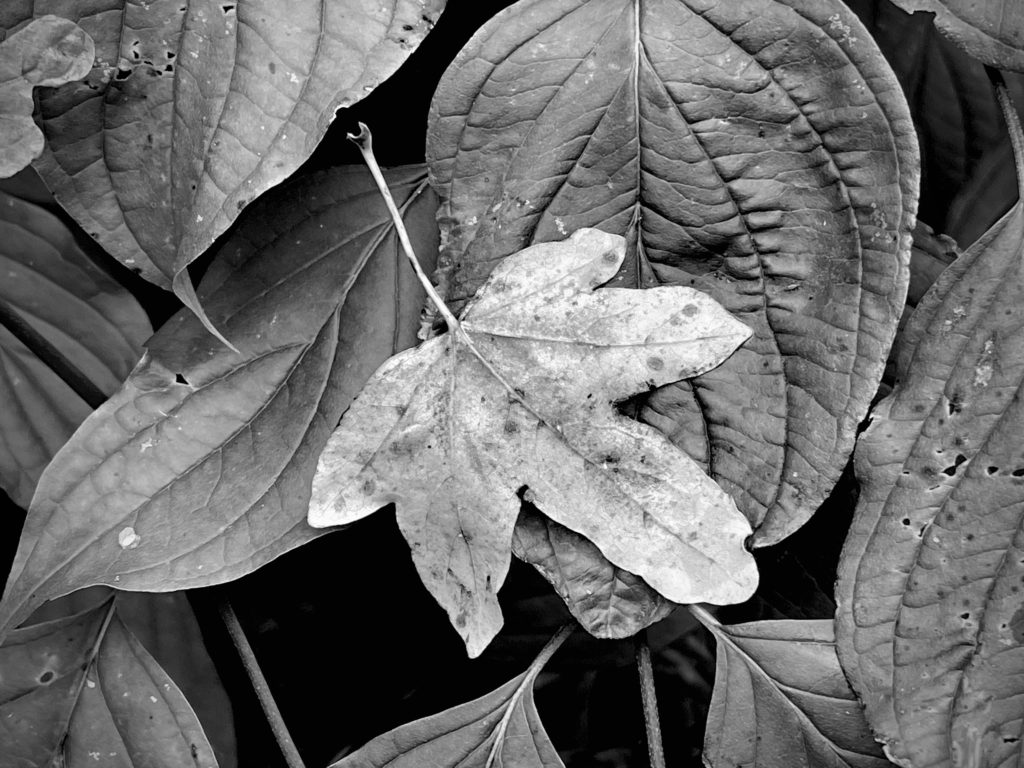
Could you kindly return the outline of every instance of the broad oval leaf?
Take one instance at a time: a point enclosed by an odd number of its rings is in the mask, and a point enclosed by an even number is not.
[[[38,86],[54,87],[86,77],[91,69],[95,51],[92,38],[70,20],[46,14],[0,41],[0,178],[6,178],[18,173],[43,152],[44,136],[33,120],[33,89]]]
[[[627,286],[692,285],[708,293],[754,330],[754,337],[729,361],[692,383],[672,385],[652,396],[642,417],[655,420],[729,491],[756,529],[755,546],[779,541],[804,522],[832,488],[852,449],[855,432],[877,387],[903,304],[918,182],[917,143],[899,84],[858,20],[838,0],[744,0],[709,4],[688,0],[522,0],[480,29],[445,74],[432,103],[427,148],[432,180],[441,197],[442,271],[448,299],[458,305],[476,290],[500,259],[532,243],[559,239],[580,227],[596,227],[627,236],[631,254],[616,283]]]
[[[101,6],[74,0],[58,0],[61,12],[81,25],[97,42],[95,64],[87,81],[52,91],[40,99],[39,117],[51,143],[36,166],[59,201],[107,251],[157,285],[173,288],[188,306],[202,313],[185,268],[233,222],[241,209],[294,172],[321,140],[337,109],[357,102],[400,65],[429,31],[444,7],[444,0],[398,0],[371,4],[356,0],[196,0],[143,3],[114,0]],[[32,3],[6,3],[0,13],[0,30],[8,30],[33,17]]]
[[[614,276],[626,254],[624,238],[585,228],[563,242],[538,244],[503,261],[465,309],[460,328],[388,360],[370,379],[327,444],[314,479],[309,519],[316,526],[351,523],[392,502],[422,581],[445,609],[472,657],[480,654],[503,624],[496,595],[507,574],[514,526],[520,509],[520,495],[556,521],[590,539],[612,563],[639,576],[671,601],[728,603],[744,601],[756,588],[756,565],[743,545],[751,529],[728,495],[658,431],[615,412],[614,404],[640,391],[706,371],[721,362],[748,338],[750,331],[706,295],[682,286],[644,291],[598,287]]]
[[[993,67],[1024,72],[1024,7],[1016,0],[913,0],[892,0],[897,6],[908,12],[924,11],[934,15],[934,22],[940,31],[971,56]]]
[[[329,171],[289,184],[260,203],[218,254],[199,289],[210,316],[236,339],[240,354],[233,353],[206,332],[196,317],[183,309],[147,343],[148,352],[116,395],[87,419],[43,474],[28,516],[0,612],[0,633],[18,622],[43,601],[94,583],[141,591],[172,591],[235,579],[320,534],[305,523],[310,484],[319,453],[348,403],[373,371],[387,356],[414,343],[423,291],[399,255],[390,217],[370,175],[361,168]],[[424,168],[394,170],[388,177],[428,266],[436,253],[435,200],[427,188]]]
[[[1020,202],[942,274],[914,313],[897,349],[897,386],[874,410],[870,427],[861,435],[854,460],[862,492],[841,561],[837,589],[837,636],[843,668],[867,709],[867,717],[892,758],[902,764],[983,768],[1018,764],[1024,719],[1024,636],[1021,632],[1021,592],[1024,581],[1024,453],[1021,448],[1024,414],[1020,395],[1024,377],[1024,209]]]
[[[832,620],[776,620],[724,626],[707,617],[701,618],[718,643],[715,683],[708,719],[703,758],[708,768],[778,768],[782,766],[803,766],[807,768],[884,768],[890,764],[871,735],[861,706],[844,675],[835,649]]]
[[[142,766],[157,768],[217,768],[215,757],[195,715],[177,687],[118,618],[113,598],[92,609],[69,617],[27,627],[11,633],[0,647],[0,766],[4,768],[49,765],[83,768],[99,765]]]
[[[451,708],[445,711],[401,726],[372,740],[357,751],[332,764],[331,768],[441,768],[565,768],[548,737],[538,715],[533,696],[534,683],[548,659],[567,637],[568,631],[563,629],[550,641],[527,671],[495,690],[475,700]]]
[[[143,343],[152,332],[148,318],[133,296],[93,264],[76,242],[73,234],[59,219],[41,207],[0,191],[0,296],[107,394],[114,392],[126,378],[140,355]],[[54,373],[7,330],[0,327],[0,427],[0,484],[15,503],[27,509],[41,472],[92,409]]]

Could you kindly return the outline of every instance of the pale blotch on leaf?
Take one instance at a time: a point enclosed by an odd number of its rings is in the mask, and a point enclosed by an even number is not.
[[[758,582],[755,561],[743,546],[751,527],[727,494],[659,431],[619,414],[614,404],[650,388],[702,373],[719,364],[750,336],[750,330],[708,296],[688,287],[660,287],[644,290],[597,288],[614,277],[626,253],[623,237],[583,228],[563,242],[536,245],[504,259],[463,312],[460,333],[447,333],[388,360],[370,379],[327,444],[314,479],[309,521],[316,528],[353,522],[392,502],[422,581],[445,609],[472,656],[479,655],[503,624],[496,595],[506,576],[521,496],[532,500],[548,517],[591,540],[610,562],[640,577],[671,601],[729,603],[747,600]]]
[[[118,540],[119,546],[123,549],[135,549],[141,542],[141,538],[136,532],[134,528],[129,526],[122,529],[118,535]]]

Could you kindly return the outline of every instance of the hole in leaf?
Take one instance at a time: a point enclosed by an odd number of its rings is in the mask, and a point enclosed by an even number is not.
[[[903,518],[902,523],[904,526],[908,526],[912,523],[911,522],[910,518]]]
[[[118,68],[118,69],[115,75],[115,81],[123,81],[128,79],[131,75],[133,71],[131,68]]]
[[[988,466],[986,469],[986,473],[990,476],[997,474],[1000,468],[996,466]]]
[[[1002,739],[1003,743],[1008,744],[1014,744],[1019,742],[1021,740],[1017,737],[1007,736]]]
[[[960,614],[960,618],[964,620],[966,620],[970,618],[970,614],[969,612],[965,612]]]
[[[234,11],[236,6],[233,4],[226,4],[221,6],[222,11],[225,15]]]
[[[1024,477],[1024,468],[1018,468],[1014,470],[1011,473],[1013,477]]]
[[[966,457],[958,453],[954,460],[954,464],[949,466],[942,470],[943,473],[951,477],[955,474],[960,465],[966,461]]]
[[[951,416],[960,413],[963,407],[963,400],[961,394],[954,394],[954,395],[947,405],[948,413]]]
[[[38,681],[42,684],[48,684],[54,679],[55,675],[53,671],[47,670],[41,674]]]
[[[175,383],[185,385],[187,386],[189,383],[185,377],[181,373],[177,373],[175,377]]]

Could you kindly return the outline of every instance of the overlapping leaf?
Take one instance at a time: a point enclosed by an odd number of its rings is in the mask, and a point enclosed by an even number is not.
[[[0,41],[0,178],[10,177],[24,168],[44,150],[44,136],[33,120],[33,89],[38,86],[54,87],[86,77],[91,69],[94,56],[93,39],[70,20],[47,14]]]
[[[60,202],[106,250],[159,286],[170,287],[194,310],[199,307],[185,268],[216,239],[252,200],[293,173],[321,140],[337,109],[357,102],[398,67],[432,27],[444,5],[444,0],[399,0],[370,4],[349,0],[189,0],[185,2],[132,3],[119,0],[99,6],[79,0],[59,0],[46,6],[77,22],[97,40],[95,65],[86,81],[50,92],[40,100],[40,118],[51,142],[37,166]],[[0,31],[16,27],[33,16],[32,3],[6,3],[0,10]]]
[[[237,764],[236,743],[232,705],[204,643],[198,621],[184,592],[166,593],[122,593],[117,596],[116,614],[130,635],[137,639],[178,688],[196,714],[216,757],[219,768],[232,768]],[[92,587],[49,602],[33,613],[29,620],[30,624],[64,619],[93,609],[108,598],[113,590],[103,587]]]
[[[871,735],[861,706],[844,676],[836,653],[831,620],[767,621],[724,626],[712,621],[705,622],[717,641],[717,664],[703,757],[709,768],[800,766],[804,768],[884,768],[890,764]]]
[[[780,541],[806,520],[830,490],[852,450],[855,431],[875,391],[904,300],[918,173],[915,137],[900,87],[860,23],[841,3],[828,0],[748,0],[710,4],[675,0],[522,0],[481,28],[445,74],[433,101],[427,149],[433,182],[441,195],[442,261],[448,299],[458,305],[475,291],[500,259],[534,242],[559,239],[580,227],[597,227],[627,236],[631,254],[617,282],[627,285],[695,285],[753,327],[755,337],[726,363],[695,381],[655,393],[642,413],[711,470],[756,528],[755,545]]]
[[[117,616],[112,598],[95,608],[70,617],[27,627],[9,634],[0,651],[0,767],[17,768],[27,765],[58,765],[76,768],[99,765],[142,766],[157,768],[216,768],[215,756],[194,714],[182,694]]]
[[[331,768],[420,768],[427,765],[437,768],[562,768],[563,764],[549,739],[537,712],[533,696],[533,686],[547,659],[564,639],[564,631],[555,636],[527,671],[495,690],[477,699],[429,717],[406,724],[376,738],[354,753],[332,764]]]
[[[1024,72],[1024,7],[1016,0],[922,0],[892,0],[897,6],[908,12],[924,11],[934,15],[934,22],[940,31],[961,48],[975,58],[994,67]]]
[[[532,564],[549,581],[581,626],[597,638],[611,639],[629,637],[669,615],[678,606],[663,597],[639,577],[610,563],[593,543],[574,531],[552,520],[529,505],[521,511],[513,531],[512,551],[519,559]]]
[[[946,217],[952,202],[964,185],[975,176],[987,155],[1005,143],[998,107],[981,62],[970,57],[938,32],[929,14],[907,14],[887,0],[845,0],[871,32],[872,37],[892,67],[905,93],[919,138],[922,164],[921,197],[918,215],[934,227],[955,237],[966,248],[974,239],[959,240],[961,232],[951,227]],[[1002,198],[992,201],[985,214],[1001,215],[1012,202]],[[1024,78],[1010,75],[1008,82],[1012,92],[1019,96],[1024,95]],[[976,233],[983,233],[993,218]]]
[[[625,255],[624,238],[585,228],[561,243],[539,244],[503,261],[466,309],[461,322],[479,357],[461,337],[452,332],[392,358],[373,375],[327,444],[314,480],[309,519],[316,526],[352,523],[392,501],[422,581],[446,610],[472,656],[478,655],[502,626],[497,594],[507,572],[521,493],[549,517],[593,541],[610,562],[637,575],[675,602],[738,602],[747,598],[756,586],[756,566],[743,544],[751,529],[726,493],[656,430],[617,413],[613,404],[637,392],[706,371],[719,363],[748,338],[750,331],[700,291],[677,286],[645,291],[598,287],[615,275]]]
[[[867,708],[868,719],[894,759],[905,765],[974,768],[1016,765],[1019,760],[1024,719],[1024,645],[1019,622],[1024,571],[1024,455],[1020,437],[1024,428],[1021,388],[1024,383],[1024,207],[1019,203],[942,274],[913,315],[897,349],[897,387],[874,411],[872,422],[858,443],[854,464],[863,490],[842,558],[837,593],[837,639],[844,670]]]
[[[242,353],[234,354],[206,332],[194,316],[182,310],[147,343],[148,351],[119,392],[87,419],[43,474],[29,513],[0,612],[0,631],[10,628],[44,600],[93,583],[135,590],[168,591],[234,579],[321,533],[305,524],[306,504],[317,455],[353,396],[383,359],[414,342],[423,293],[409,268],[400,261],[390,219],[369,174],[360,169],[327,172],[288,185],[259,205],[218,254],[201,285],[200,296],[217,324],[231,333]],[[436,247],[435,204],[421,167],[392,172],[390,181],[428,264]]]
[[[120,386],[140,356],[143,342],[152,333],[146,314],[130,294],[98,268],[85,255],[66,226],[43,208],[0,191],[0,296],[106,393],[112,393]],[[92,410],[59,378],[7,330],[0,328],[0,431],[0,483],[15,503],[27,509],[42,469]]]

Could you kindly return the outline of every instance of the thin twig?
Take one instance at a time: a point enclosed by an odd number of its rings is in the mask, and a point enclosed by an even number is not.
[[[637,636],[636,643],[636,661],[640,678],[641,692],[646,728],[648,751],[651,768],[666,768],[663,746],[650,647],[642,636]]]
[[[306,768],[285,724],[281,714],[242,627],[231,605],[226,599],[221,599],[218,606],[220,615],[248,675],[272,732],[289,768]]]
[[[562,429],[557,425],[552,424],[541,414],[531,406],[476,347],[472,339],[459,321],[444,302],[423,270],[415,254],[404,223],[373,153],[372,146],[372,136],[367,126],[360,121],[359,126],[360,130],[359,134],[347,134],[347,138],[357,146],[375,181],[389,211],[405,254],[432,303],[437,307],[439,313],[446,323],[450,333],[454,333],[466,347],[484,366],[487,370],[507,391],[509,398],[518,403],[541,423],[560,434]]]
[[[107,401],[107,396],[76,366],[59,350],[37,331],[6,301],[0,298],[0,324],[20,341],[42,362],[72,389],[88,405],[94,410]]]

